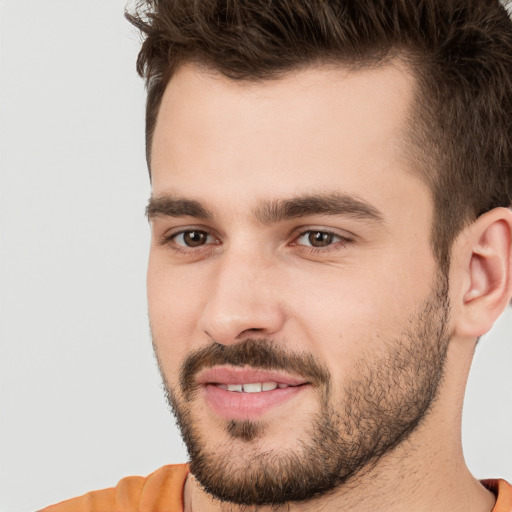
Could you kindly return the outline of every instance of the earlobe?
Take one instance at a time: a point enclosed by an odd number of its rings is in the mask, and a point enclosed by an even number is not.
[[[456,329],[458,334],[465,337],[477,338],[487,332],[504,309],[510,300],[512,292],[512,213],[508,208],[496,208],[479,217],[465,232],[466,242],[462,246],[466,253],[462,260],[466,262],[464,271],[467,277],[461,299],[461,313],[458,319]]]

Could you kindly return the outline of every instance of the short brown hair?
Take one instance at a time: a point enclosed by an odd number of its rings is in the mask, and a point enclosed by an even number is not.
[[[432,237],[434,252],[443,268],[448,264],[451,242],[463,227],[483,213],[498,206],[509,207],[512,203],[512,23],[504,6],[496,0],[143,0],[126,18],[146,35],[137,62],[137,70],[146,80],[148,91],[146,117],[146,149],[149,166],[152,139],[158,112],[165,88],[176,69],[186,61],[215,69],[233,80],[260,80],[277,78],[282,74],[311,64],[336,62],[354,67],[386,62],[397,56],[405,60],[417,76],[418,90],[414,114],[411,118],[410,156],[416,168],[431,187],[435,210]]]

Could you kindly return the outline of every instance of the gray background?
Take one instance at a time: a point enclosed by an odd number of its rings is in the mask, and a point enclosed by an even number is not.
[[[144,88],[134,69],[139,37],[123,18],[124,0],[0,0],[0,336],[0,512],[30,511],[92,489],[109,487],[128,474],[148,474],[163,464],[184,461],[186,454],[165,403],[151,348],[146,314],[145,275],[149,229],[143,214],[149,191],[143,144]],[[503,476],[512,481],[512,313],[510,308],[479,346],[469,386],[464,425],[464,442],[468,463],[477,477]]]

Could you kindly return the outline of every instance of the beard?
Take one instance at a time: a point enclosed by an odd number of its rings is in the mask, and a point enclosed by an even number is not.
[[[166,381],[161,362],[160,369],[169,402],[189,452],[191,472],[207,492],[222,501],[242,505],[264,506],[311,500],[333,491],[373,466],[385,455],[408,438],[427,414],[436,398],[443,374],[449,340],[447,329],[449,310],[447,277],[441,274],[431,295],[405,323],[403,331],[385,343],[386,350],[377,357],[369,351],[358,359],[352,369],[352,377],[343,383],[336,401],[333,397],[332,377],[326,367],[314,355],[287,351],[272,339],[248,339],[236,345],[212,344],[188,356],[181,366],[179,389],[172,389]],[[264,439],[267,429],[264,422],[244,420],[225,421],[224,427],[227,440],[222,446],[214,445],[216,436],[201,426],[196,415],[200,410],[195,401],[198,389],[194,379],[201,370],[215,365],[249,366],[269,370],[281,370],[307,379],[318,394],[319,410],[310,419],[301,437],[296,439],[295,450],[264,449],[260,440]]]

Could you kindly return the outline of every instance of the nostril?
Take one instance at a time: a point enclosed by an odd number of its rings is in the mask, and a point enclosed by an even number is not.
[[[242,337],[248,335],[250,335],[256,333],[260,333],[266,330],[263,328],[249,328],[240,333],[238,337]]]

